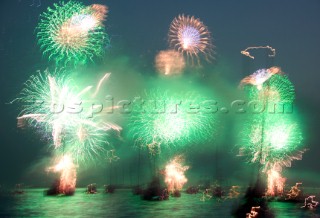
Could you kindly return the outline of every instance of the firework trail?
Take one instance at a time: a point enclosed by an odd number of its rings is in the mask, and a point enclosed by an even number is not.
[[[108,10],[106,6],[94,4],[90,6],[84,6],[82,3],[74,1],[69,1],[65,3],[54,4],[54,8],[48,8],[47,12],[43,12],[40,16],[40,21],[36,29],[37,33],[38,43],[45,56],[48,56],[49,60],[55,60],[57,64],[64,66],[70,63],[71,64],[76,65],[80,63],[83,64],[93,60],[94,56],[102,57],[104,49],[109,42],[108,36],[105,32],[105,28],[102,24],[106,17]]]
[[[193,64],[195,58],[199,65],[200,63],[199,56],[201,53],[208,62],[213,58],[213,47],[211,35],[206,26],[198,19],[188,16],[180,15],[175,18],[171,23],[168,36],[170,47],[175,49],[182,53],[186,54],[189,59],[190,57]]]
[[[276,53],[276,49],[275,49],[270,46],[256,46],[254,47],[249,47],[242,51],[241,50],[241,54],[242,54],[252,59],[254,59],[254,56],[251,55],[249,51],[250,50],[263,49],[267,49],[271,51],[271,54],[267,55],[270,57],[275,57]]]

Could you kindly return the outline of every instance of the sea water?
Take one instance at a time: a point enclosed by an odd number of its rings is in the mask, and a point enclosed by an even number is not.
[[[231,199],[220,201],[213,199],[208,199],[202,201],[202,193],[191,195],[183,193],[180,198],[171,197],[166,201],[144,201],[137,195],[133,195],[130,189],[118,190],[112,194],[107,194],[101,191],[96,194],[86,194],[84,189],[77,189],[75,195],[67,197],[63,196],[43,196],[43,189],[26,189],[25,193],[19,195],[9,194],[3,195],[0,199],[0,217],[96,217],[153,217],[151,218],[159,217],[163,218],[170,217],[231,217],[232,210],[240,203],[240,199]],[[291,217],[289,218],[302,217],[320,217],[320,209],[310,210],[302,209],[300,204],[281,202],[271,202],[269,206],[276,216],[282,218]]]

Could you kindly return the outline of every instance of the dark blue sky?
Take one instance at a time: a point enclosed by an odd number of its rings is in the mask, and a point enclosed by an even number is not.
[[[260,45],[269,45],[275,48],[277,53],[273,61],[275,65],[281,66],[295,85],[297,97],[297,107],[304,118],[305,136],[305,142],[310,150],[304,156],[304,160],[294,163],[292,174],[304,171],[306,175],[319,175],[320,165],[316,163],[320,154],[318,133],[320,128],[320,94],[320,78],[319,71],[320,49],[320,0],[271,0],[267,1],[259,0],[161,0],[157,1],[145,0],[116,0],[102,1],[82,0],[86,4],[99,3],[108,5],[110,10],[106,24],[107,30],[111,37],[111,49],[108,56],[115,59],[115,56],[128,56],[139,75],[151,77],[154,55],[159,51],[167,48],[167,34],[169,25],[173,18],[179,14],[193,15],[200,18],[208,27],[214,39],[216,58],[215,63],[206,66],[206,73],[216,72],[216,65],[225,67],[219,73],[219,78],[235,88],[243,76],[251,73],[246,70],[253,71],[266,65],[265,59],[252,62],[241,56],[240,51],[249,46]],[[36,7],[38,0],[35,0],[35,6],[30,6],[33,0],[5,0],[0,3],[0,62],[1,70],[0,103],[1,125],[0,134],[0,183],[16,183],[30,166],[46,152],[45,145],[29,130],[30,135],[16,128],[16,117],[19,112],[18,105],[10,105],[4,104],[15,98],[30,75],[39,69],[45,69],[49,64],[42,56],[36,43],[35,30],[40,13],[57,1],[49,0],[41,0],[41,5]],[[200,167],[202,163],[201,156],[194,158],[194,165]]]

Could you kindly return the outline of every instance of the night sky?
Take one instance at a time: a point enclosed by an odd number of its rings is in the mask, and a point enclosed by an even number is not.
[[[301,119],[300,124],[303,130],[303,143],[308,150],[300,161],[294,161],[291,168],[284,169],[284,174],[291,184],[301,180],[306,186],[320,186],[319,146],[320,110],[319,66],[320,54],[320,0],[271,0],[267,1],[247,0],[203,0],[199,1],[189,0],[163,0],[159,1],[141,0],[82,0],[85,5],[96,3],[108,5],[110,10],[105,24],[107,31],[111,38],[111,45],[107,47],[105,57],[96,64],[88,64],[83,80],[95,81],[106,71],[113,72],[105,90],[117,98],[131,98],[152,87],[163,85],[201,87],[210,91],[217,101],[230,102],[238,97],[237,88],[241,79],[258,69],[273,65],[281,67],[295,86],[296,96],[294,111]],[[36,41],[35,28],[39,20],[39,15],[56,0],[40,0],[41,6],[37,0],[26,0],[5,0],[0,3],[0,62],[1,70],[0,103],[1,107],[0,138],[0,184],[11,186],[21,182],[33,186],[47,186],[52,180],[44,171],[51,154],[47,141],[40,136],[32,129],[17,129],[16,118],[20,112],[19,104],[6,104],[17,97],[27,79],[38,70],[50,69],[55,65],[43,57]],[[154,68],[154,57],[161,50],[168,49],[167,36],[169,25],[173,18],[179,14],[192,15],[201,19],[211,31],[215,48],[215,60],[210,64],[206,64],[195,73],[190,68],[184,76],[169,81],[159,77]],[[187,175],[191,183],[209,179],[219,179],[230,184],[251,182],[252,178],[250,174],[255,170],[254,166],[244,163],[244,159],[237,157],[234,146],[236,142],[235,116],[230,114],[221,115],[213,141],[203,144],[197,144],[186,147],[181,152],[186,156],[186,161],[191,167]],[[79,170],[79,185],[95,182],[102,184],[109,182],[110,174],[117,183],[135,184],[137,179],[137,164],[138,152],[128,134],[125,115],[113,118],[124,128],[120,138],[111,140],[115,147],[120,160],[111,166],[105,161]],[[256,51],[257,59],[253,61],[241,55],[240,51],[248,46],[269,45],[276,49],[276,57],[272,59],[266,57],[265,51]],[[142,151],[141,176],[144,182],[151,178],[152,164],[146,151]],[[164,150],[158,159],[158,167],[161,168],[169,156],[180,152],[173,149],[169,151]]]

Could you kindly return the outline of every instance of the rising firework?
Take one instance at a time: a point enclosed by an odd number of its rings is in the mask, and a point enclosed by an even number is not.
[[[267,171],[267,188],[266,195],[269,196],[279,196],[283,194],[284,190],[284,186],[286,179],[287,178],[282,177],[281,172],[281,168],[277,168],[275,165],[273,168]]]
[[[73,162],[71,157],[68,155],[64,155],[58,160],[56,165],[47,169],[47,171],[51,171],[53,172],[60,173],[60,177],[59,181],[55,186],[53,191],[56,192],[53,194],[60,194],[71,195],[75,192],[76,182],[76,167]]]
[[[184,184],[188,181],[186,177],[185,176],[185,171],[189,169],[189,166],[184,166],[183,164],[184,160],[182,156],[176,156],[167,164],[164,170],[165,180],[166,185],[169,192],[173,192],[176,190],[180,191],[183,187]]]
[[[74,1],[69,1],[66,3],[54,4],[54,8],[48,8],[47,12],[40,15],[41,19],[36,29],[37,33],[38,42],[43,53],[51,60],[55,60],[57,64],[66,65],[70,63],[75,65],[79,63],[83,64],[89,61],[92,61],[95,56],[101,57],[103,55],[105,47],[109,42],[108,36],[102,23],[106,17],[108,10],[106,6],[93,4],[93,5],[85,7],[82,3]]]
[[[211,35],[206,26],[198,19],[188,16],[180,15],[174,19],[170,26],[168,37],[169,43],[172,48],[176,49],[180,52],[186,54],[188,58],[191,58],[193,64],[195,58],[198,63],[200,62],[199,57],[200,54],[203,55],[206,60],[209,61],[213,58],[213,47],[212,42]]]

